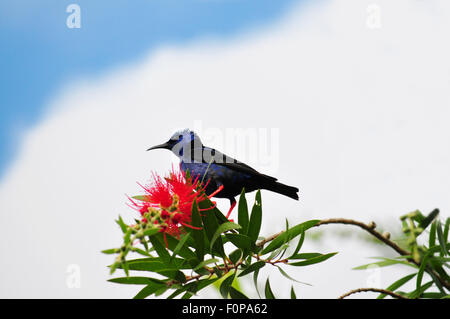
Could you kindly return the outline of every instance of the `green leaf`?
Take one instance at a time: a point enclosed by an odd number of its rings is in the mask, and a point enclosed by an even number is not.
[[[110,282],[122,284],[126,284],[143,285],[148,285],[155,282],[154,279],[153,279],[146,277],[120,277],[118,278],[113,278],[108,280],[108,282]]]
[[[112,249],[108,249],[100,251],[105,254],[114,254],[119,252],[120,250],[121,249],[114,248]]]
[[[223,298],[226,299],[228,298],[229,291],[235,277],[236,273],[235,271],[234,273],[227,277],[221,284],[219,290]]]
[[[119,214],[119,218],[120,219],[116,220],[116,222],[120,227],[123,233],[126,233],[128,228],[128,227],[124,222],[121,216]]]
[[[164,262],[169,262],[170,257],[169,253],[166,248],[160,241],[157,236],[150,236],[149,239],[152,245],[156,252],[161,258]]]
[[[299,240],[294,252],[293,252],[292,256],[297,255],[301,248],[303,244],[305,237],[305,232],[302,232],[299,238]],[[293,257],[289,257],[288,259],[292,258]]]
[[[322,254],[319,256],[313,257],[299,262],[289,263],[289,265],[296,266],[304,266],[322,262],[328,259],[337,254],[337,252],[333,252],[335,253]]]
[[[144,236],[149,236],[149,237],[154,235],[158,233],[161,230],[154,228],[150,229],[148,229],[144,232]]]
[[[190,295],[194,294],[204,288],[218,280],[218,278],[215,278],[211,279],[202,279],[185,285],[178,289],[166,298],[168,299],[172,299],[179,295],[180,294],[188,290]]]
[[[421,262],[418,273],[417,272],[416,289],[418,289],[421,287],[423,275],[427,265],[430,254],[430,251],[428,251],[424,256]]]
[[[277,237],[265,248],[263,250],[260,254],[265,254],[270,252],[278,248],[282,245],[289,240],[291,240],[308,229],[315,226],[316,225],[321,221],[319,220],[311,220],[297,225],[288,230],[289,231],[284,232]]]
[[[200,261],[204,259],[205,249],[204,233],[203,229],[192,229],[192,234],[196,247],[196,253],[197,257]],[[195,200],[192,207],[191,220],[191,225],[197,228],[201,228],[202,226],[202,221],[198,210],[196,201]]]
[[[209,241],[211,239],[219,226],[218,220],[217,219],[215,215],[208,211],[208,212],[201,214],[201,218],[203,222],[205,232]],[[209,206],[204,202],[201,202],[199,205],[200,209],[205,209]]]
[[[239,233],[246,235],[248,234],[249,216],[248,207],[245,195],[245,189],[243,188],[239,199],[238,208],[238,222],[240,226],[241,224],[242,229],[239,229]]]
[[[376,266],[381,267],[390,266],[396,264],[401,264],[409,266],[417,269],[419,267],[418,266],[412,263],[406,261],[400,260],[391,259],[385,258],[379,258],[383,260],[377,262],[371,263],[353,268],[353,270],[365,270],[370,266]]]
[[[299,281],[293,278],[286,273],[280,266],[276,266],[282,275],[288,279],[292,281],[293,281],[307,285],[312,286],[311,284]]]
[[[433,281],[430,281],[412,292],[408,294],[408,297],[413,299],[418,298],[428,289],[433,285]]]
[[[240,248],[244,250],[246,250],[250,249],[252,245],[252,241],[248,236],[240,234],[225,234],[226,238],[231,242],[238,248]]]
[[[448,244],[448,238],[450,226],[450,217],[448,217],[445,224],[443,238],[444,236],[444,242],[447,242]]]
[[[212,259],[205,260],[201,262],[195,267],[193,269],[194,271],[204,267],[205,266],[209,264],[218,262],[220,260],[216,258],[210,258]]]
[[[240,277],[241,277],[251,273],[265,266],[265,262],[263,261],[257,261],[246,268],[237,276]]]
[[[235,229],[240,229],[241,227],[241,226],[232,222],[226,222],[228,223],[224,223],[219,226],[213,236],[210,242],[210,246],[211,250],[215,242],[220,236],[223,233],[230,230]]]
[[[183,259],[177,259],[173,261],[169,266],[166,262],[162,262],[160,258],[143,258],[139,259],[133,260],[125,262],[130,270],[143,271],[158,272],[162,270],[173,270],[175,271],[181,269],[188,269],[192,268],[188,266]],[[121,265],[119,268],[123,268]]]
[[[191,242],[193,247],[194,245],[195,247],[195,243],[192,237],[192,233],[190,232],[188,233],[187,233],[179,240],[172,236],[168,235],[166,235],[166,239],[168,247],[173,253],[174,251],[174,256],[171,257],[171,261],[177,254],[185,259],[189,259],[196,258],[197,255],[190,249],[189,248],[188,243]],[[181,246],[180,242],[184,242]],[[175,254],[175,250],[176,250],[176,254]]]
[[[147,257],[152,257],[149,253],[141,249],[136,247],[132,247],[131,250],[132,251],[140,254]]]
[[[258,190],[255,197],[255,202],[253,206],[250,218],[248,230],[247,234],[250,239],[251,239],[254,244],[258,238],[261,227],[262,219],[262,212],[261,195],[259,190]]]
[[[385,289],[389,291],[394,291],[396,290],[412,279],[412,278],[417,275],[415,273],[406,276],[396,281],[387,288]],[[382,299],[386,297],[388,295],[384,294],[380,294],[377,298],[378,299]]]
[[[429,239],[429,248],[435,246],[436,242],[436,221],[434,221],[431,226],[430,230]]]
[[[134,298],[135,299],[143,299],[154,293],[165,286],[165,284],[158,284],[153,282],[149,284],[141,290],[138,293]]]
[[[127,245],[130,243],[130,238],[133,230],[132,228],[128,228],[126,232],[125,231],[124,240],[124,244]]]
[[[265,288],[265,295],[266,299],[276,299],[274,295],[270,286],[269,278],[267,278]]]
[[[229,292],[230,298],[233,299],[249,299],[248,297],[241,292],[235,288],[234,287],[230,287]]]
[[[255,288],[260,299],[261,299],[261,296],[259,292],[258,285],[258,277],[260,268],[259,268],[255,270],[253,276],[253,280],[255,287]]]
[[[433,211],[420,222],[419,227],[425,230],[428,226],[436,217],[439,213],[439,209],[434,209]]]
[[[121,264],[124,271],[127,277],[129,276],[129,268],[127,263],[125,262],[124,262]]]
[[[132,196],[132,198],[140,201],[149,202],[150,200],[148,196],[146,195],[135,195],[137,196]]]
[[[291,286],[291,299],[297,299],[293,286]]]
[[[240,260],[243,255],[243,251],[240,249],[235,249],[231,254],[230,252],[229,257],[232,263],[235,264]]]
[[[445,241],[441,223],[438,219],[436,226],[438,240],[441,247],[441,255],[443,256],[448,255],[448,252],[446,246],[446,241]]]
[[[190,236],[190,233],[187,233],[179,240],[176,246],[170,259],[171,260],[173,260],[174,256],[175,258],[183,247],[184,247],[188,249],[185,245],[186,242]]]
[[[301,253],[299,254],[293,255],[288,259],[308,259],[312,258],[323,255],[319,253]]]

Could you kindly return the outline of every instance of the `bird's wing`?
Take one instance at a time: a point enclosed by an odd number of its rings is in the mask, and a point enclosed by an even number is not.
[[[278,179],[264,174],[259,173],[259,172],[248,165],[239,161],[216,150],[208,147],[203,147],[203,151],[202,163],[209,163],[211,162],[217,165],[223,166],[232,169],[236,171],[253,175],[257,175],[264,178],[275,181]]]

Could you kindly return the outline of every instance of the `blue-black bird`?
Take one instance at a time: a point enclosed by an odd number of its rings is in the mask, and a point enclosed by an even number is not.
[[[279,183],[276,178],[260,173],[251,167],[228,156],[212,148],[207,147],[203,145],[198,135],[192,131],[185,129],[185,130],[174,133],[168,142],[151,147],[147,150],[162,149],[167,149],[172,151],[176,156],[180,158],[180,168],[185,172],[189,170],[190,175],[204,181],[208,181],[205,191],[207,195],[213,195],[213,197],[226,198],[230,200],[231,207],[226,217],[228,217],[236,204],[235,196],[239,195],[244,187],[245,192],[250,192],[260,189],[266,189],[289,197],[298,200],[298,188]]]

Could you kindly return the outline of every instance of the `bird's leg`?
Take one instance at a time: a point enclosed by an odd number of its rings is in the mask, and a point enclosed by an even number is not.
[[[237,202],[236,201],[233,197],[231,200],[230,198],[230,203],[231,205],[229,210],[226,216],[227,220],[228,219],[232,211],[236,205]]]

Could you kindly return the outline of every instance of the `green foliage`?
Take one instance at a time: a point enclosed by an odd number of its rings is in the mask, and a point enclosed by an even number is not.
[[[191,227],[184,227],[179,237],[163,234],[155,229],[145,229],[138,231],[136,227],[126,225],[120,216],[117,222],[124,234],[124,243],[121,248],[104,250],[104,254],[118,254],[118,258],[110,267],[112,274],[118,269],[124,270],[126,276],[109,279],[113,283],[145,286],[133,298],[143,298],[160,295],[169,291],[168,298],[190,298],[202,289],[220,281],[218,288],[223,298],[242,299],[249,298],[240,290],[237,279],[252,274],[257,291],[259,271],[265,267],[277,267],[282,275],[291,281],[297,281],[289,276],[284,268],[310,265],[324,261],[336,254],[300,253],[306,231],[317,224],[318,220],[308,221],[292,227],[286,226],[286,230],[273,240],[260,240],[260,234],[262,219],[262,208],[261,193],[257,191],[254,203],[250,211],[243,191],[238,202],[238,223],[230,222],[209,200],[192,204]],[[276,298],[267,277],[264,292],[264,298]],[[134,252],[140,254],[141,258],[126,260],[127,252]],[[295,248],[294,253],[289,257],[283,257],[292,243]],[[147,276],[131,276],[130,271],[150,274]],[[136,242],[141,243],[143,247],[137,249]],[[290,295],[296,297],[293,287]],[[292,242],[299,236],[299,241]]]
[[[118,269],[124,270],[125,276],[109,279],[111,283],[141,286],[134,298],[138,299],[161,295],[167,292],[167,298],[190,298],[206,287],[213,286],[217,288],[223,298],[248,299],[238,283],[243,277],[252,278],[259,298],[275,299],[278,293],[272,289],[269,278],[265,278],[264,285],[260,281],[260,271],[266,267],[276,267],[282,275],[291,283],[297,282],[305,284],[288,275],[293,267],[309,267],[324,262],[338,253],[335,252],[325,253],[301,251],[308,230],[323,224],[337,223],[357,225],[375,236],[380,243],[390,246],[400,254],[395,258],[376,257],[374,262],[353,268],[357,270],[365,269],[370,266],[387,267],[394,265],[408,266],[411,273],[397,280],[381,291],[377,298],[382,299],[388,295],[409,298],[450,298],[450,278],[448,274],[450,255],[449,231],[450,219],[446,219],[445,223],[438,219],[439,211],[435,210],[425,216],[418,210],[401,217],[402,229],[405,245],[401,247],[389,239],[390,235],[382,235],[374,230],[376,226],[363,225],[359,222],[339,219],[329,220],[309,220],[290,227],[287,221],[285,229],[277,234],[270,234],[265,238],[260,234],[262,222],[262,207],[261,192],[256,192],[255,200],[250,210],[243,189],[237,207],[237,223],[229,220],[208,199],[192,205],[190,225],[179,228],[174,236],[151,225],[137,220],[135,225],[127,225],[120,216],[117,221],[123,236],[122,247],[103,250],[103,253],[117,256],[110,268],[111,275]],[[411,291],[401,290],[411,281],[416,283]],[[297,298],[293,285],[290,291],[290,298]],[[128,259],[128,253],[133,253],[140,258]],[[146,200],[146,197],[133,197],[138,200]]]
[[[414,272],[396,281],[386,288],[387,291],[391,291],[408,298],[449,298],[450,284],[450,278],[447,271],[450,267],[450,260],[449,255],[450,245],[448,237],[450,220],[448,217],[444,227],[438,218],[439,210],[435,209],[429,215],[425,216],[419,211],[415,211],[401,217],[403,227],[402,230],[406,239],[407,248],[410,253],[394,258],[387,258],[379,257],[379,261],[354,268],[358,270],[365,269],[369,266],[373,266],[384,267],[394,265],[405,265],[412,268]],[[409,292],[399,290],[402,286],[414,278],[416,278],[415,289]],[[378,297],[380,299],[386,297],[386,294],[381,293]],[[425,276],[430,280],[424,283]],[[429,238],[419,238],[427,235]],[[427,244],[419,244],[424,241]]]

